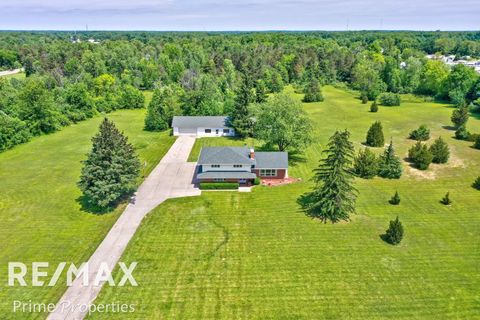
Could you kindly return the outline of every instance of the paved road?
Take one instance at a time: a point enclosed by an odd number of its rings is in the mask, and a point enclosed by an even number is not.
[[[107,262],[111,271],[122,255],[127,245],[135,233],[142,220],[146,214],[168,198],[192,196],[200,195],[200,190],[194,188],[193,181],[196,163],[188,163],[187,159],[195,141],[195,137],[188,137],[180,136],[175,142],[161,161],[139,188],[133,201],[127,207],[89,260],[89,278],[94,279],[102,262]],[[63,308],[61,306],[88,305],[94,301],[101,289],[101,285],[95,287],[92,282],[87,286],[82,286],[82,277],[75,280],[65,293],[58,303],[56,311],[50,314],[48,319],[52,320],[67,319],[83,319],[87,312],[78,309],[73,312],[71,307]]]
[[[11,75],[19,73],[23,71],[23,67],[22,69],[17,69],[4,71],[0,71],[0,77],[3,76]]]

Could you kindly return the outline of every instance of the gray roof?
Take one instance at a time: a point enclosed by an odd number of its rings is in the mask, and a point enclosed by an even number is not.
[[[226,172],[222,171],[208,171],[210,172],[206,172],[198,174],[197,177],[199,179],[254,179],[257,177],[254,173],[242,171],[234,172],[236,171],[230,171]]]
[[[240,164],[253,165],[254,161],[249,158],[249,154],[250,150],[248,147],[202,147],[198,162],[199,165],[208,164]]]
[[[254,160],[250,159],[250,148],[245,146],[243,147],[202,147],[198,162],[199,165],[210,164],[238,164],[253,165],[258,169],[264,168],[267,169],[284,169],[288,168],[288,152],[255,152],[255,156]]]
[[[255,152],[255,159],[256,163],[255,168],[276,169],[284,169],[288,168],[288,152]]]
[[[173,116],[172,127],[187,128],[229,128],[228,123],[228,116]]]

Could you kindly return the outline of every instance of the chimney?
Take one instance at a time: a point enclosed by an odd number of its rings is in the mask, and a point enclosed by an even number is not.
[[[254,160],[255,158],[255,153],[253,148],[251,148],[250,151],[250,159]]]

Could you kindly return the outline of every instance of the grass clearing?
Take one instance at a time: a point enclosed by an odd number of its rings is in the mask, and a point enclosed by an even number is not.
[[[76,199],[82,194],[76,185],[80,175],[81,163],[91,148],[91,138],[97,131],[102,117],[98,117],[67,127],[59,132],[34,138],[31,142],[19,146],[0,154],[0,281],[2,285],[0,292],[0,312],[2,319],[46,318],[43,313],[24,314],[20,313],[11,314],[13,300],[55,303],[66,289],[64,281],[59,282],[55,287],[7,287],[7,262],[12,261],[20,261],[28,264],[34,261],[48,261],[50,265],[50,277],[59,262],[73,262],[78,264],[88,259],[121,213],[123,206],[108,214],[96,215],[81,211],[80,206]],[[120,110],[107,115],[128,136],[130,141],[135,147],[143,165],[142,174],[147,175],[164,155],[175,139],[167,132],[155,133],[143,131],[143,125],[145,110]]]
[[[474,178],[480,175],[480,152],[470,147],[471,143],[453,139],[454,132],[443,128],[450,124],[451,107],[442,104],[419,102],[407,102],[398,107],[381,107],[378,113],[369,113],[369,104],[362,105],[354,94],[330,87],[324,87],[325,102],[304,105],[315,123],[315,143],[290,165],[289,175],[303,179],[299,183],[278,187],[256,187],[252,193],[224,192],[205,193],[200,197],[168,200],[147,216],[121,260],[127,263],[137,260],[138,266],[134,273],[139,287],[104,287],[96,303],[118,302],[136,305],[135,319],[307,319],[322,318],[383,319],[387,318],[436,319],[479,319],[479,289],[480,194],[470,186]],[[433,167],[426,172],[436,172],[433,180],[412,174],[408,164],[404,163],[405,172],[400,180],[373,179],[369,180],[355,179],[360,193],[357,204],[357,213],[349,223],[324,224],[306,217],[296,202],[299,196],[311,189],[312,170],[316,167],[328,137],[337,129],[349,129],[357,151],[362,145],[368,128],[376,119],[382,122],[387,141],[392,137],[398,154],[404,157],[414,141],[407,139],[409,131],[425,123],[431,130],[431,142],[440,134],[451,147],[452,162],[439,168]],[[379,238],[388,227],[388,222],[399,214],[406,236],[400,246],[392,247]],[[199,138],[189,159],[194,162],[202,145],[241,145],[246,142],[225,138]],[[480,119],[470,118],[469,131],[480,132]],[[402,199],[398,207],[387,203],[397,189]],[[450,207],[438,203],[448,190],[453,201]],[[113,315],[96,313],[91,319],[108,319]],[[133,314],[115,314],[116,318],[131,319]]]

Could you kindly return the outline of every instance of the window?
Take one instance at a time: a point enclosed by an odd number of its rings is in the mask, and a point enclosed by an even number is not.
[[[210,133],[213,131],[210,129],[205,129],[205,133]]]
[[[220,168],[220,165],[211,165],[212,168]]]
[[[244,166],[240,165],[233,165],[234,168],[241,168]]]
[[[219,132],[219,129],[216,129],[216,133],[218,136]]]
[[[223,182],[226,180],[223,178],[215,178],[214,181],[217,182]]]
[[[223,133],[225,134],[229,134],[230,133],[230,129],[223,129]]]
[[[277,176],[277,170],[275,169],[260,169],[260,176],[265,177],[273,177]]]

